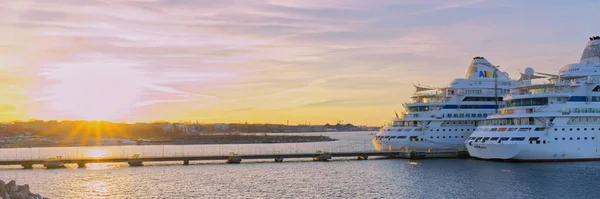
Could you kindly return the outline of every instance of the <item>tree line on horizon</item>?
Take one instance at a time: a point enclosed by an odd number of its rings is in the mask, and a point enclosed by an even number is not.
[[[34,136],[61,138],[67,137],[72,138],[106,137],[132,139],[158,137],[169,137],[198,134],[207,133],[256,133],[279,132],[314,132],[325,131],[329,129],[335,129],[338,131],[354,131],[367,130],[367,127],[360,127],[349,124],[302,125],[290,126],[283,124],[279,124],[217,123],[175,122],[163,122],[165,121],[146,123],[123,123],[103,121],[71,120],[65,120],[61,121],[53,120],[32,120],[26,121],[15,121],[11,123],[5,123],[0,126],[0,137],[5,136],[15,136],[27,134]]]

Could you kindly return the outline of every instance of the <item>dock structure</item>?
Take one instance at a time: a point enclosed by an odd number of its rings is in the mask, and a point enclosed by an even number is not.
[[[28,159],[0,160],[0,165],[20,165],[24,168],[29,169],[33,168],[33,165],[42,165],[47,168],[62,168],[66,164],[76,164],[82,168],[88,163],[126,163],[130,166],[143,166],[143,162],[153,162],[180,161],[185,165],[189,165],[191,161],[214,161],[223,160],[230,164],[238,164],[245,160],[265,160],[270,159],[276,162],[283,162],[284,159],[298,159],[309,158],[315,161],[320,161],[325,162],[337,158],[348,158],[355,157],[359,160],[366,160],[370,157],[385,157],[407,159],[453,158],[466,158],[470,157],[466,151],[430,151],[426,152],[408,151],[376,151],[354,152],[337,152],[317,151],[313,153],[265,154],[248,154],[242,155],[232,152],[228,155],[208,155],[186,156],[163,156],[153,157],[136,154],[130,157],[92,157],[66,158],[59,156],[53,157],[46,159]]]

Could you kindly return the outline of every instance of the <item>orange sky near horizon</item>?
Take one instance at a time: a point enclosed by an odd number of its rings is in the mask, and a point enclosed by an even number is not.
[[[234,1],[183,1],[153,0],[133,1],[17,0],[0,6],[0,121],[37,119],[48,120],[100,120],[133,122],[172,121],[227,122],[311,124],[342,123],[381,125],[394,117],[394,110],[399,112],[414,90],[413,85],[445,86],[454,78],[463,77],[472,57],[483,56],[514,76],[529,65],[541,72],[555,73],[559,67],[577,61],[588,37],[600,33],[600,28],[593,26],[600,3],[541,2],[466,0],[401,1],[389,0],[375,1],[341,0],[319,1],[294,0]],[[553,11],[559,8],[563,14],[557,17]]]

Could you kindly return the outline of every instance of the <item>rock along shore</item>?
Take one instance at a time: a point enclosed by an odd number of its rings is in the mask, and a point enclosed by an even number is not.
[[[43,199],[39,194],[35,194],[30,192],[29,185],[27,184],[21,185],[17,185],[15,180],[11,180],[10,182],[6,183],[2,180],[0,180],[0,198],[5,199]]]

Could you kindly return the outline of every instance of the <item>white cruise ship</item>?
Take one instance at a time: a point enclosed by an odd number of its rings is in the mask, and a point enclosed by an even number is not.
[[[482,159],[517,161],[561,161],[600,160],[600,41],[600,37],[596,36],[590,38],[579,63],[566,65],[559,70],[559,75],[549,79],[549,83],[543,84],[533,84],[514,88],[506,98],[506,107],[497,114],[486,118],[485,125],[479,126],[465,143],[471,156]]]
[[[501,103],[503,98],[516,83],[515,79],[511,80],[506,72],[502,72],[483,57],[474,57],[467,71],[466,78],[458,78],[453,80],[448,87],[440,88],[431,88],[416,86],[416,92],[412,97],[412,102],[404,104],[405,112],[393,119],[391,123],[382,128],[372,140],[376,150],[381,151],[389,151],[412,150],[420,151],[441,150],[456,150],[464,147],[464,141],[487,116],[496,112]]]

